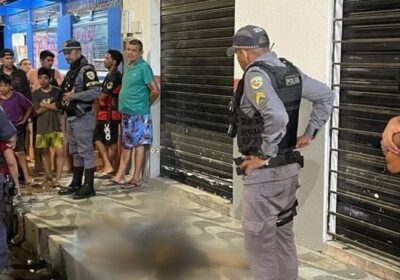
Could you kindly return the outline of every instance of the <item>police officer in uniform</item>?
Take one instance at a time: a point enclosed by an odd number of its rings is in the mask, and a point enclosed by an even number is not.
[[[299,169],[303,164],[303,157],[294,149],[308,146],[316,136],[319,129],[327,122],[333,106],[334,94],[327,86],[301,72],[289,61],[278,58],[276,54],[269,49],[269,39],[265,30],[259,27],[249,25],[239,29],[233,39],[233,46],[226,51],[230,57],[236,53],[238,62],[244,71],[243,77],[239,83],[230,107],[232,113],[229,134],[233,137],[237,136],[237,141],[242,157],[235,159],[239,172],[243,173],[244,190],[243,197],[242,225],[245,233],[245,242],[251,269],[256,280],[296,280],[298,275],[297,257],[293,231],[293,218],[296,214],[296,193]],[[309,122],[304,134],[297,136],[298,117],[301,97],[313,103],[313,107]]]
[[[73,158],[73,176],[72,181],[69,186],[60,190],[58,195],[68,195],[73,194],[73,199],[84,199],[95,195],[94,185],[95,161],[92,139],[96,121],[95,114],[92,108],[93,101],[101,94],[101,87],[94,66],[89,64],[86,58],[81,54],[81,46],[79,42],[74,40],[67,40],[64,44],[61,50],[70,66],[69,70],[61,85],[62,99],[59,103],[60,108],[67,113],[69,136],[69,151]],[[82,186],[82,179],[84,173],[84,183]]]

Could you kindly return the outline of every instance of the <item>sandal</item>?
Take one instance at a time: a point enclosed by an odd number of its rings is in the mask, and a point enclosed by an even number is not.
[[[32,186],[35,182],[34,178],[31,177],[31,178],[24,182],[24,185],[28,186]]]
[[[113,172],[107,172],[109,173],[103,172],[96,172],[95,174],[95,178],[102,179],[111,179],[112,177]]]
[[[129,189],[134,188],[141,187],[141,183],[140,182],[138,183],[130,181],[127,181],[129,182],[125,182],[127,183],[121,186],[122,189]]]
[[[115,179],[110,179],[108,180],[101,185],[104,186],[110,186],[121,185],[125,185],[127,182],[124,180],[119,181]]]

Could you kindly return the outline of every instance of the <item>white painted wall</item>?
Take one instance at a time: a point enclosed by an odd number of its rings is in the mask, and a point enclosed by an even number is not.
[[[325,83],[329,83],[329,72],[331,37],[331,0],[236,0],[235,13],[235,30],[247,24],[258,25],[266,29],[271,41],[275,43],[273,49],[278,55],[291,61],[305,73]],[[301,187],[298,192],[299,206],[299,214],[295,220],[295,231],[297,242],[315,250],[321,250],[323,246],[323,237],[326,230],[324,226],[326,201],[324,189],[327,172],[325,146],[325,140],[328,136],[327,131],[320,131],[317,139],[313,141],[312,145],[302,151],[305,158],[305,166],[301,173]],[[305,100],[301,106],[299,133],[304,131],[312,107]],[[238,178],[235,178],[234,205],[234,213],[238,213],[240,209],[240,196],[241,187]],[[240,79],[243,72],[236,62],[235,69],[235,78]]]
[[[142,27],[142,33],[137,36],[143,43],[144,47],[143,57],[151,66],[155,76],[160,76],[160,0],[123,0],[123,10],[133,10],[135,15],[134,22],[140,22]],[[145,166],[144,176],[153,178],[158,176],[160,172],[160,154],[159,150],[160,146],[160,101],[158,100],[152,105],[151,110],[153,122],[153,144],[148,154],[149,158],[146,162],[146,168]]]

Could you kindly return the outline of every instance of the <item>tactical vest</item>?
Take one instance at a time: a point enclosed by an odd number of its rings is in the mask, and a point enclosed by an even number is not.
[[[248,67],[239,83],[235,93],[233,102],[237,131],[237,139],[240,152],[245,155],[255,155],[262,156],[261,146],[263,142],[262,135],[264,128],[263,118],[257,110],[252,117],[247,116],[240,108],[240,103],[243,95],[244,87],[244,78],[247,71],[253,67],[259,67],[269,76],[272,86],[285,107],[289,120],[286,129],[286,134],[279,144],[279,149],[278,154],[284,154],[296,147],[299,111],[302,94],[302,83],[300,74],[296,67],[290,62],[280,57],[280,61],[286,66],[271,66],[262,61],[255,62]]]
[[[62,94],[69,92],[74,88],[75,82],[80,71],[84,66],[90,65],[94,68],[95,67],[90,64],[86,63],[82,63],[77,67],[68,71],[68,72],[63,81],[60,87]],[[66,102],[62,101],[62,95],[59,103],[58,107],[64,111],[65,111],[68,117],[73,116],[79,114],[77,111],[77,106],[80,104],[85,104],[92,105],[94,101],[81,101],[73,100],[69,102]]]

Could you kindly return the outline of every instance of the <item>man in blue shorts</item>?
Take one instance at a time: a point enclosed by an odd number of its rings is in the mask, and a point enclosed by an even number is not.
[[[140,185],[142,167],[144,159],[144,145],[151,145],[153,137],[152,132],[152,122],[150,110],[150,106],[159,97],[159,89],[154,77],[151,67],[142,57],[143,51],[143,46],[140,40],[134,39],[129,41],[126,48],[126,52],[129,63],[122,80],[122,88],[119,96],[118,109],[122,114],[122,119],[121,123],[122,129],[122,148],[119,168],[115,176],[105,185],[122,184],[126,183],[124,178],[127,165],[133,148],[135,156],[135,171],[129,183],[136,187]]]

